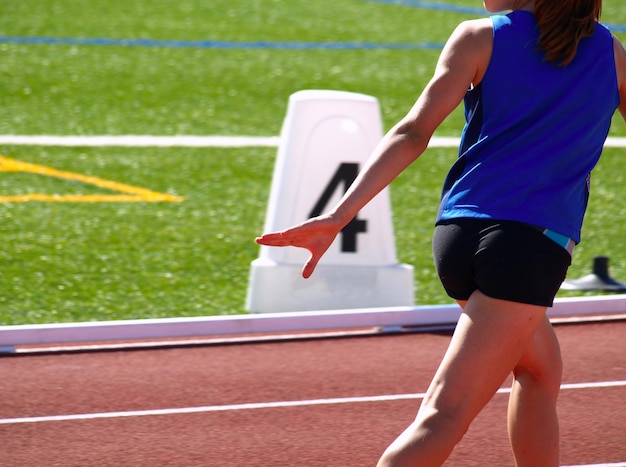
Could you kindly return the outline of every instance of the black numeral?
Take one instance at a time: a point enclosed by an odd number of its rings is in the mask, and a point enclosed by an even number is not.
[[[339,185],[343,183],[343,193],[345,193],[356,178],[359,171],[359,165],[356,163],[342,163],[338,168],[310,213],[308,217],[314,217],[322,214],[334,192],[339,188]],[[367,232],[367,221],[358,219],[358,214],[354,219],[341,230],[341,252],[357,252],[357,234]]]

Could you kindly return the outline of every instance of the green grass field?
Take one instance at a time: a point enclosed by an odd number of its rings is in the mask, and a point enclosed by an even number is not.
[[[7,38],[28,38],[256,42],[443,43],[459,21],[477,16],[454,11],[359,0],[316,1],[244,0],[110,1],[96,0],[4,2],[0,22],[0,135],[180,135],[278,136],[290,94],[303,89],[336,89],[373,95],[380,100],[385,129],[390,127],[412,104],[430,76],[439,52],[431,49],[394,50],[388,48],[344,50],[97,45],[78,43],[22,43]],[[249,269],[259,250],[252,240],[262,229],[276,150],[272,148],[145,148],[0,145],[0,156],[185,198],[180,202],[0,202],[0,325],[243,313]],[[435,276],[430,255],[430,241],[441,183],[456,154],[454,149],[431,149],[391,186],[398,259],[415,267],[416,301],[421,304],[449,303]],[[625,218],[623,150],[609,148],[597,169],[582,244],[578,247],[569,277],[576,278],[589,272],[594,255],[609,255],[613,277],[626,281]],[[35,193],[109,196],[117,192],[70,179],[7,169],[0,161],[0,198]],[[607,1],[602,18],[609,24],[626,26],[626,6]],[[463,120],[459,108],[441,127],[438,135],[459,136]],[[480,1],[441,0],[440,5],[480,7]],[[610,135],[626,137],[626,125],[616,120]]]

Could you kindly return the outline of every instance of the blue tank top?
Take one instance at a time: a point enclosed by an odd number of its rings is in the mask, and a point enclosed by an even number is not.
[[[599,159],[619,99],[612,36],[607,28],[597,23],[594,35],[581,41],[575,59],[566,67],[555,66],[545,60],[542,52],[537,51],[538,28],[533,14],[525,11],[515,11],[505,16],[493,16],[494,41],[491,60],[481,83],[466,93],[465,100],[466,124],[462,135],[458,159],[450,170],[444,184],[437,222],[463,217],[473,217],[520,221],[548,229],[579,242],[582,223],[588,200],[591,171]]]

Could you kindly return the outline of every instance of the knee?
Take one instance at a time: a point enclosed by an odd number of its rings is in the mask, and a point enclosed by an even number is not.
[[[559,344],[553,329],[546,319],[545,325],[539,328],[522,357],[514,368],[513,373],[516,380],[526,382],[536,387],[541,388],[555,394],[559,392],[562,377],[563,365]]]
[[[544,355],[540,358],[533,359],[532,362],[521,362],[514,368],[513,373],[516,380],[533,383],[536,387],[540,387],[556,396],[558,394],[562,380],[563,364],[560,352],[556,351]]]

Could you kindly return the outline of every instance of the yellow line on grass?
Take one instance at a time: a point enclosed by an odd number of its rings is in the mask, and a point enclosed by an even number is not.
[[[6,196],[0,196],[0,202],[24,202],[33,201],[56,202],[177,202],[184,201],[183,197],[156,192],[143,188],[137,187],[82,174],[58,170],[50,167],[20,161],[6,157],[0,156],[0,172],[24,172],[88,184],[101,188],[119,192],[124,194],[91,194],[87,195],[73,194],[44,194],[36,193]]]

